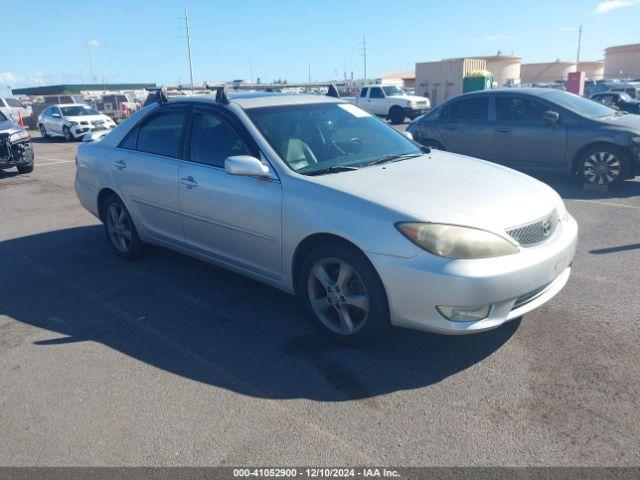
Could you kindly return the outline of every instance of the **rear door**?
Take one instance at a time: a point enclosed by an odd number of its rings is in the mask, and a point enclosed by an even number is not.
[[[567,124],[557,107],[536,97],[519,94],[502,94],[494,96],[496,117],[494,138],[493,145],[494,149],[493,158],[496,162],[516,169],[536,171],[566,171],[565,157],[567,137]],[[555,111],[560,113],[560,120],[555,126],[542,116],[548,111]]]
[[[487,160],[491,159],[494,129],[492,124],[489,120],[489,97],[485,95],[472,95],[454,100],[444,107],[439,117],[438,128],[445,150]]]
[[[113,178],[119,190],[124,197],[136,223],[141,224],[148,233],[157,239],[174,244],[181,244],[184,240],[180,215],[178,189],[179,162],[182,157],[185,127],[188,117],[189,109],[184,106],[168,105],[151,114],[129,133],[113,153],[111,159],[111,170]]]
[[[187,158],[180,163],[179,182],[179,197],[185,237],[189,247],[208,256],[236,267],[275,279],[281,278],[282,191],[280,182],[275,179],[230,175],[224,170],[225,160],[229,156],[246,155],[260,157],[260,153],[249,135],[237,119],[223,109],[214,107],[198,107],[194,112],[189,136]]]

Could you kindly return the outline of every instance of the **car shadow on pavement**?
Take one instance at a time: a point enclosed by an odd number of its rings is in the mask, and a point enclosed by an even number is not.
[[[489,332],[468,336],[448,336],[398,329],[387,339],[375,345],[353,349],[334,344],[316,333],[299,301],[290,295],[228,271],[161,249],[152,248],[144,258],[136,262],[126,262],[116,258],[107,244],[101,226],[96,225],[49,232],[0,242],[0,262],[1,266],[0,313],[41,330],[30,331],[27,342],[49,350],[52,357],[57,356],[56,350],[78,342],[97,342],[137,360],[186,378],[256,397],[276,399],[305,398],[322,401],[369,400],[365,403],[375,409],[373,397],[397,391],[429,386],[476,364],[500,348],[517,330],[519,323],[515,321]],[[82,374],[82,357],[78,356],[78,375]]]

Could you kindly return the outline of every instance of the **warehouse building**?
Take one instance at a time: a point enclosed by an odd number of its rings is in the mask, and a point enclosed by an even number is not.
[[[585,78],[596,81],[604,79],[604,73],[605,65],[603,61],[583,61],[578,64],[578,71],[581,71],[585,73]]]
[[[553,82],[557,80],[566,80],[569,73],[576,71],[576,62],[565,62],[558,60],[554,62],[537,63],[521,64],[521,78],[523,83],[540,83]]]
[[[432,107],[440,104],[448,99],[463,93],[463,79],[471,72],[478,70],[486,70],[487,63],[484,59],[470,58],[460,58],[439,61],[416,63],[416,94],[430,98]]]

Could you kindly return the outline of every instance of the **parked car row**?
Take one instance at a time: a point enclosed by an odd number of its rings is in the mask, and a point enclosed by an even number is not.
[[[407,129],[420,144],[438,149],[476,157],[523,171],[546,173],[558,173],[571,177],[577,176],[586,184],[614,185],[640,174],[640,116],[625,113],[577,95],[563,91],[548,89],[522,88],[515,90],[509,89],[491,90],[466,94],[449,100],[410,124]]]
[[[403,90],[396,86],[389,85],[385,86],[381,85],[367,85],[362,87],[359,96],[355,97],[344,97],[344,99],[353,103],[368,112],[388,119],[394,124],[400,124],[404,122],[407,117],[413,119],[428,112],[431,107],[429,98],[410,95],[406,94]]]

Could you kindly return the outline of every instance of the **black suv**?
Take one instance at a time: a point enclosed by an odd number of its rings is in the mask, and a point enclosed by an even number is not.
[[[567,92],[549,89],[515,88],[474,92],[453,98],[411,123],[407,129],[417,141],[427,146],[484,159],[520,170],[551,173],[555,172],[570,176],[578,175],[587,184],[613,185],[640,174],[640,116],[617,111],[601,104]]]
[[[20,174],[33,172],[34,167],[34,157],[31,140],[29,132],[9,119],[0,111],[0,170],[16,166]]]

